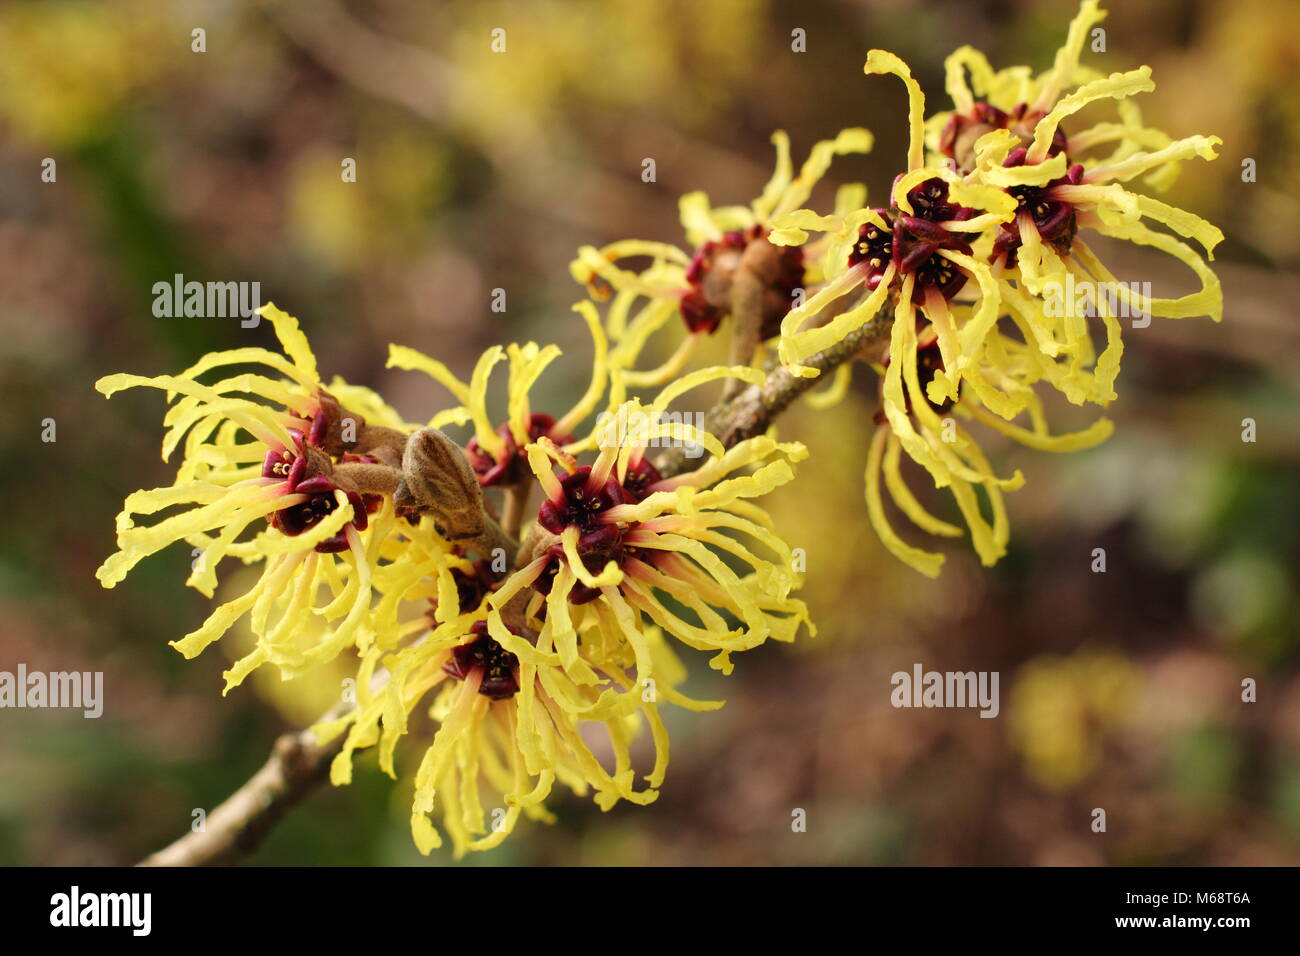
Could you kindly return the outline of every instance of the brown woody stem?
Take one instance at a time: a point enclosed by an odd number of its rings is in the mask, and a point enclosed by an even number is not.
[[[290,809],[327,779],[330,761],[341,749],[347,734],[341,734],[327,744],[320,746],[310,730],[282,734],[275,742],[270,757],[260,770],[208,816],[201,829],[190,832],[142,861],[139,866],[216,866],[236,863],[257,849],[274,826]],[[335,719],[347,711],[340,707],[321,719]]]
[[[800,396],[815,386],[826,384],[828,373],[858,356],[865,348],[880,341],[889,329],[892,318],[890,310],[882,310],[875,317],[834,345],[804,360],[802,364],[819,370],[822,374],[815,377],[797,377],[781,367],[771,369],[762,385],[752,385],[733,397],[721,402],[705,415],[705,429],[719,439],[725,448],[729,448],[748,438],[763,434],[780,414]],[[656,465],[662,475],[669,477],[686,470],[685,448],[673,447],[661,455]]]

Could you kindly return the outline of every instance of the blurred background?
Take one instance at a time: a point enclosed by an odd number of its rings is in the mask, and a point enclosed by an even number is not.
[[[569,307],[582,293],[566,271],[576,247],[631,236],[681,243],[676,197],[700,187],[717,203],[748,203],[771,173],[770,131],[788,130],[797,158],[845,125],[874,130],[875,153],[838,162],[814,202],[828,204],[837,182],[863,180],[878,198],[903,162],[905,101],[898,81],[861,75],[867,48],[888,47],[910,62],[936,109],[944,105],[942,57],[969,41],[1000,65],[1048,67],[1076,5],[1006,0],[539,2],[9,2],[0,7],[0,484],[12,513],[0,538],[0,670],[103,670],[108,703],[97,722],[62,711],[5,711],[0,718],[0,864],[130,864],[187,830],[192,807],[212,808],[262,763],[276,734],[307,723],[335,697],[336,678],[305,689],[268,677],[222,698],[220,674],[237,648],[217,646],[188,664],[167,645],[206,617],[208,602],[183,586],[191,557],[178,547],[145,562],[115,591],[100,590],[92,571],[113,546],[113,518],[125,493],[171,480],[158,454],[162,400],[144,390],[104,401],[91,387],[101,374],[178,371],[209,349],[271,341],[270,329],[242,330],[236,320],[153,317],[153,283],[171,279],[261,281],[262,295],[301,319],[326,372],[376,387],[410,419],[425,419],[448,400],[422,375],[382,369],[390,340],[431,352],[464,376],[485,345],[535,338],[567,349],[539,386],[561,408],[584,387],[590,344]],[[1300,99],[1300,8],[1268,1],[1114,3],[1104,52],[1084,60],[1107,72],[1151,64],[1158,89],[1142,101],[1148,122],[1176,136],[1212,132],[1225,140],[1219,161],[1187,165],[1171,199],[1221,225],[1226,321],[1161,321],[1128,334],[1113,440],[1097,450],[1061,458],[990,442],[1001,471],[1023,468],[1028,486],[1011,497],[1012,553],[989,571],[959,542],[936,583],[891,559],[868,530],[861,488],[877,385],[861,373],[850,401],[827,413],[791,412],[780,431],[812,447],[800,480],[771,499],[786,538],[809,553],[805,595],[821,628],[818,638],[746,653],[725,682],[692,658],[694,695],[729,699],[720,713],[671,715],[673,762],[659,802],[602,814],[588,801],[557,799],[558,826],[531,825],[472,863],[1300,864],[1300,672],[1298,664],[1300,300]],[[366,760],[350,788],[319,792],[275,830],[251,864],[419,864],[408,833],[409,779],[395,786]],[[1002,714],[891,708],[889,675],[918,663],[926,669],[1000,671]],[[1161,258],[1107,246],[1103,255],[1121,279],[1185,280]],[[1092,808],[1107,809],[1108,832],[1090,832]],[[1242,679],[1258,681],[1258,703],[1240,702]],[[1107,549],[1107,573],[1089,572],[1095,547]],[[490,311],[491,289],[507,290],[507,312]],[[340,181],[341,159],[356,159],[357,182]],[[44,158],[57,160],[57,183],[40,181]],[[506,53],[491,53],[492,29],[506,29]],[[1257,161],[1258,182],[1241,182],[1244,158]],[[791,832],[793,809],[807,811],[807,833]],[[656,159],[657,182],[640,181],[645,157]],[[1242,442],[1242,419],[1257,422],[1258,441]],[[206,30],[206,53],[191,52],[194,28]],[[793,29],[806,30],[807,52],[791,51]],[[46,418],[57,422],[57,442],[40,440]]]

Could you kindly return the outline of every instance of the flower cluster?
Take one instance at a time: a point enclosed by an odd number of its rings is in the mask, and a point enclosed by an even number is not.
[[[1219,281],[1187,239],[1210,255],[1223,233],[1201,218],[1125,186],[1139,176],[1152,188],[1168,189],[1185,159],[1214,159],[1217,137],[1191,136],[1177,140],[1144,124],[1131,96],[1154,89],[1148,66],[1104,77],[1078,62],[1091,28],[1105,17],[1095,0],[1085,0],[1051,69],[1036,78],[1022,66],[995,71],[981,54],[965,46],[946,61],[947,86],[954,108],[927,118],[924,95],[904,62],[886,51],[870,51],[864,71],[898,76],[908,89],[910,138],[906,169],[893,181],[886,203],[832,216],[797,209],[772,220],[769,242],[798,249],[813,229],[831,238],[823,285],[782,320],[778,350],[782,362],[793,375],[818,375],[804,361],[870,323],[891,320],[888,348],[876,363],[881,374],[881,410],[867,468],[867,504],[872,523],[889,550],[925,574],[937,575],[944,556],[908,545],[890,528],[881,495],[881,477],[896,506],[924,532],[955,537],[961,529],[926,512],[899,472],[901,452],[928,472],[937,488],[950,488],[982,563],[993,564],[1005,553],[1008,530],[1001,494],[1022,484],[1022,476],[998,477],[959,418],[1000,432],[1037,449],[1064,451],[1087,447],[1108,437],[1112,425],[1104,418],[1079,433],[1055,436],[1048,429],[1039,387],[1056,391],[1073,404],[1111,402],[1122,353],[1121,317],[1223,315]],[[1083,237],[1089,232],[1159,249],[1186,264],[1199,280],[1199,290],[1174,299],[1149,297],[1118,281]],[[1068,132],[1065,127],[1082,108],[1098,101],[1114,104],[1115,118]],[[1099,319],[1105,342],[1099,354],[1088,319]],[[975,490],[982,488],[990,510],[986,518]]]
[[[188,583],[211,598],[223,557],[263,565],[254,587],[220,605],[200,628],[174,645],[194,657],[243,618],[257,641],[227,673],[227,690],[264,662],[291,679],[346,652],[357,657],[356,708],[315,728],[321,740],[347,734],[331,772],[335,784],[350,781],[352,754],[378,744],[380,767],[396,777],[396,747],[422,709],[438,726],[415,774],[412,832],[426,854],[450,836],[456,855],[497,845],[521,816],[548,821],[545,800],[557,782],[609,809],[620,800],[643,804],[654,801],[668,768],[668,742],[659,704],[708,711],[721,703],[692,700],[677,689],[686,672],[672,644],[712,652],[714,668],[731,672],[731,655],[771,640],[790,641],[808,620],[790,550],[754,499],[791,480],[803,446],[760,436],[726,447],[713,434],[661,415],[685,391],[721,379],[762,380],[748,367],[702,369],[667,386],[649,406],[628,398],[621,370],[611,370],[604,331],[592,306],[578,306],[591,333],[594,351],[589,387],[574,406],[558,418],[532,408],[530,390],[560,350],[531,343],[487,350],[466,384],[431,357],[393,345],[389,365],[428,373],[460,403],[435,414],[424,427],[406,422],[373,393],[335,379],[326,390],[298,322],[273,306],[264,307],[283,352],[250,347],[210,354],[177,376],[112,375],[97,384],[106,395],[140,384],[165,390],[170,403],[162,457],[184,450],[173,485],[130,495],[118,520],[118,549],[98,571],[102,584],[112,588],[141,560],[180,540],[192,544],[196,558]],[[688,443],[708,455],[694,470],[661,472],[647,453],[667,441]],[[504,359],[508,365],[504,423],[489,419],[491,370]],[[647,729],[652,752],[638,787],[633,741]],[[453,424],[472,424],[475,434],[463,450],[439,430]],[[262,366],[281,377],[246,370],[208,382],[233,366]],[[602,413],[584,438],[572,437],[598,409]],[[167,513],[149,526],[136,526],[137,517]],[[501,492],[501,509],[484,494]]]
[[[356,706],[315,728],[320,739],[342,739],[331,779],[348,783],[356,751],[376,746],[381,768],[397,777],[402,737],[432,734],[413,778],[412,835],[426,854],[449,836],[456,855],[498,845],[522,817],[549,821],[546,800],[558,783],[602,806],[653,801],[664,781],[670,751],[660,703],[704,711],[721,705],[684,696],[681,648],[709,653],[711,667],[729,675],[737,653],[814,630],[798,591],[801,563],[757,500],[793,480],[807,449],[779,439],[761,414],[744,427],[669,412],[693,389],[722,386],[714,412],[732,411],[746,395],[762,413],[789,400],[790,385],[819,376],[821,357],[844,348],[880,373],[880,402],[865,475],[867,513],[886,548],[919,571],[936,576],[945,557],[910,545],[890,527],[883,492],[923,532],[956,538],[963,529],[929,512],[904,477],[904,456],[951,493],[982,563],[993,564],[1006,552],[1010,529],[1002,494],[1023,484],[1021,473],[999,476],[967,426],[973,423],[1037,449],[1069,452],[1105,440],[1112,426],[1105,418],[1076,433],[1051,433],[1044,393],[1104,406],[1114,398],[1126,308],[1169,317],[1222,314],[1219,282],[1187,238],[1211,253],[1222,234],[1200,218],[1126,187],[1135,178],[1165,189],[1190,157],[1214,158],[1215,137],[1172,138],[1144,125],[1131,96],[1152,89],[1148,67],[1103,77],[1078,62],[1088,32],[1105,14],[1085,0],[1051,69],[1036,78],[1023,66],[997,71],[968,47],[946,61],[952,109],[927,118],[922,89],[896,55],[871,50],[865,72],[898,76],[909,94],[907,162],[880,205],[869,205],[863,185],[841,186],[829,215],[802,208],[836,156],[870,151],[872,135],[855,127],[816,145],[796,176],[785,134],[776,133],[777,171],[752,205],[713,208],[702,192],[681,199],[688,250],[640,239],[581,249],[571,272],[608,309],[576,305],[593,343],[587,387],[568,410],[536,407],[534,387],[561,350],[531,342],[487,349],[465,382],[438,360],[394,344],[388,365],[429,375],[455,401],[420,425],[407,422],[374,392],[334,379],[326,388],[298,322],[273,306],[264,307],[282,351],[248,347],[210,354],[176,376],[109,375],[96,385],[105,394],[144,385],[167,393],[163,460],[182,454],[171,485],[130,495],[117,522],[117,549],[97,573],[112,588],[141,560],[183,540],[194,549],[189,585],[212,598],[223,558],[261,566],[259,579],[174,645],[189,658],[244,621],[256,643],[226,674],[227,690],[264,663],[291,679],[343,654],[357,658]],[[1201,288],[1177,299],[1142,298],[1118,282],[1084,239],[1089,232],[1156,248],[1188,264]],[[687,329],[681,345],[659,368],[638,368],[647,340],[677,316]],[[731,363],[685,372],[698,343],[730,321]],[[1075,113],[1098,100],[1114,104],[1115,119],[1071,129]],[[842,354],[832,386],[809,397],[818,406],[845,394],[849,365]],[[698,450],[700,461],[654,452],[665,444]],[[473,429],[464,449],[441,431],[454,425]],[[505,394],[493,393],[493,371],[505,362]]]
[[[488,560],[441,563],[438,541],[411,548],[413,573],[384,598],[421,609],[430,627],[400,647],[380,641],[362,657],[359,707],[325,732],[349,731],[331,775],[337,784],[350,780],[352,751],[379,743],[381,768],[394,773],[393,754],[411,713],[428,696],[439,727],[416,775],[412,829],[423,853],[442,844],[432,817],[436,809],[457,854],[497,846],[522,815],[546,821],[545,799],[557,781],[608,809],[621,800],[644,804],[656,799],[668,763],[668,738],[657,708],[661,701],[694,710],[714,709],[720,703],[691,700],[675,688],[686,675],[670,641],[714,652],[713,666],[730,673],[730,655],[772,639],[790,641],[808,618],[805,606],[789,594],[799,583],[790,549],[752,500],[790,480],[804,448],[760,436],[724,449],[718,439],[689,425],[657,422],[658,413],[686,389],[733,374],[754,380],[752,369],[704,369],[668,386],[648,409],[634,399],[609,407],[586,439],[557,443],[577,419],[572,411],[559,420],[531,411],[526,392],[551,353],[526,346],[506,350],[512,364],[508,395],[509,421],[495,428],[480,416],[492,350],[465,389],[436,362],[409,349],[393,349],[392,364],[426,371],[464,401],[477,430],[469,455],[482,486],[503,484],[514,501],[540,501],[509,569]],[[697,443],[710,457],[695,470],[666,478],[645,454],[664,437]],[[644,724],[649,729],[654,758],[643,789],[636,788],[631,741]],[[594,314],[584,309],[597,346],[593,383],[603,381],[603,345]],[[381,691],[368,689],[381,665],[391,674]],[[598,745],[580,730],[587,723],[603,728]],[[645,428],[621,431],[610,423],[643,420]],[[575,457],[585,449],[597,452],[586,466]],[[492,794],[496,805],[485,812],[484,794]],[[743,575],[732,569],[737,560],[749,567]],[[485,435],[503,439],[487,447]],[[612,757],[612,769],[596,752]]]

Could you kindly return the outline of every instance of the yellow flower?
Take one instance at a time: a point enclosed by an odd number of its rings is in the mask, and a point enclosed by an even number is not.
[[[583,318],[592,337],[594,350],[593,369],[588,387],[582,397],[560,418],[532,410],[530,390],[547,367],[562,354],[556,345],[541,347],[534,342],[489,348],[478,361],[468,383],[461,381],[442,363],[406,346],[390,345],[388,367],[422,371],[447,388],[461,405],[437,413],[429,422],[429,427],[441,428],[449,424],[473,423],[475,434],[465,450],[482,486],[511,486],[530,479],[523,452],[524,447],[544,436],[571,453],[589,446],[589,442],[575,440],[571,433],[600,405],[609,377],[608,344],[596,310],[586,301],[573,307]],[[503,359],[509,360],[506,398],[507,420],[495,428],[488,410],[488,391],[492,370]]]
[[[923,532],[946,537],[960,537],[962,529],[929,513],[909,489],[901,470],[901,451],[923,467],[938,488],[949,488],[982,563],[990,567],[1005,554],[1010,528],[1001,492],[1019,489],[1024,478],[1018,471],[1008,478],[998,477],[972,434],[956,420],[974,421],[1035,449],[1058,452],[1081,450],[1104,441],[1113,430],[1111,422],[1103,417],[1081,432],[1053,435],[1049,432],[1041,402],[1033,390],[1036,368],[1015,353],[1017,343],[992,344],[981,353],[989,361],[964,383],[959,401],[932,402],[925,388],[943,362],[935,335],[930,331],[919,341],[914,324],[897,317],[882,380],[882,409],[869,451],[865,479],[868,514],[873,527],[890,552],[925,575],[936,578],[946,557],[939,553],[924,551],[903,541],[890,525],[883,503],[881,477],[893,503]],[[1029,410],[1030,428],[1020,427],[989,411],[987,394],[972,382],[996,381],[1001,389],[992,395],[1011,394],[1019,407]],[[992,518],[986,520],[977,492],[982,487]]]
[[[821,281],[815,261],[820,245],[775,247],[767,241],[770,223],[804,203],[836,155],[869,152],[873,141],[868,130],[851,128],[816,144],[796,177],[792,168],[788,136],[779,130],[771,138],[777,150],[777,167],[762,194],[748,206],[712,207],[705,192],[691,192],[680,199],[680,218],[692,253],[662,242],[623,240],[602,248],[583,246],[571,267],[572,276],[601,299],[615,292],[607,319],[610,335],[619,343],[613,357],[616,364],[629,370],[626,381],[632,386],[662,384],[681,372],[700,340],[716,331],[726,316],[739,315],[744,328],[738,328],[732,359],[736,364],[749,364],[757,345],[775,335],[781,321],[805,285]],[[648,337],[680,315],[689,333],[676,351],[661,367],[646,371],[633,370]],[[836,210],[844,213],[862,203],[866,193],[861,186],[844,186],[837,195]],[[620,261],[647,256],[652,263],[637,273],[621,267]],[[644,300],[631,320],[632,309]]]
[[[837,342],[875,317],[893,295],[900,304],[896,327],[924,319],[934,331],[944,361],[927,386],[935,402],[956,399],[962,378],[976,373],[974,358],[1002,311],[998,289],[985,255],[990,230],[1013,217],[1016,202],[999,188],[969,183],[946,166],[926,164],[924,156],[924,95],[904,62],[887,51],[871,50],[864,67],[867,73],[890,73],[902,78],[909,93],[909,134],[908,167],[892,184],[888,207],[860,208],[842,216],[822,217],[809,210],[795,210],[774,220],[771,242],[802,244],[811,228],[829,233],[826,285],[783,319],[778,350],[782,362],[793,374],[815,376],[818,371],[801,361]],[[959,327],[950,303],[959,296],[974,303],[968,321]]]
[[[1120,317],[1207,315],[1217,321],[1223,317],[1220,281],[1193,247],[1178,236],[1197,241],[1210,259],[1223,234],[1200,217],[1123,186],[1140,175],[1155,189],[1168,189],[1186,159],[1215,159],[1219,137],[1196,135],[1174,140],[1162,131],[1144,126],[1133,96],[1154,89],[1149,67],[1104,76],[1078,63],[1091,29],[1106,17],[1095,0],[1084,0],[1052,68],[1035,80],[1023,66],[994,72],[981,53],[965,46],[947,58],[947,87],[956,108],[930,120],[931,142],[969,182],[1003,189],[1016,200],[1015,218],[998,229],[990,258],[1004,302],[1021,335],[1038,347],[1041,374],[1076,404],[1088,401],[1105,404],[1112,400],[1122,351]],[[1198,291],[1175,299],[1155,298],[1115,278],[1078,233],[1083,229],[1159,249],[1186,263],[1202,284]],[[1118,118],[1068,133],[1060,125],[1084,107],[1099,101],[1114,102]],[[1105,325],[1106,347],[1098,358],[1088,332],[1088,314],[1097,314]],[[1155,222],[1177,234],[1150,228],[1144,220]]]
[[[443,843],[431,817],[437,811],[452,842],[455,856],[496,847],[512,832],[520,816],[553,823],[544,803],[557,781],[581,797],[591,791],[600,808],[608,810],[621,799],[644,806],[656,799],[668,765],[668,737],[656,704],[660,698],[696,711],[716,709],[721,702],[693,701],[672,689],[685,673],[658,631],[650,627],[642,636],[657,675],[653,681],[630,673],[635,660],[630,651],[604,655],[587,668],[595,680],[580,685],[553,661],[555,625],[547,621],[538,631],[512,630],[510,635],[533,652],[519,657],[489,634],[479,603],[437,625],[414,642],[388,655],[377,647],[367,654],[360,671],[358,709],[340,720],[314,728],[321,739],[330,739],[347,728],[348,735],[330,773],[336,786],[351,782],[353,751],[378,744],[380,768],[395,778],[394,752],[401,738],[409,732],[409,717],[421,702],[430,699],[429,715],[440,724],[415,773],[411,829],[418,848],[426,855]],[[655,756],[644,789],[636,790],[630,744],[643,725],[650,727]],[[599,726],[614,764],[609,769],[592,749],[604,749],[583,725]],[[369,687],[381,659],[391,675],[378,692]]]
[[[162,77],[173,75],[179,59],[189,54],[188,44],[167,45],[166,39],[172,28],[165,10],[142,0],[127,0],[110,8],[100,5],[11,3],[0,8],[0,118],[9,134],[43,147],[54,146],[66,151],[103,137],[120,122],[119,116],[146,90],[156,87]],[[38,75],[42,83],[29,82]]]
[[[387,626],[366,646],[358,678],[359,702],[355,713],[316,730],[323,739],[348,731],[331,775],[336,785],[350,781],[353,752],[378,744],[380,766],[395,777],[394,753],[416,707],[426,700],[438,728],[416,773],[411,829],[418,848],[428,854],[449,834],[455,855],[497,846],[522,817],[550,821],[544,802],[557,782],[609,809],[620,799],[644,805],[656,798],[668,765],[668,737],[657,708],[661,700],[693,710],[713,710],[721,703],[691,700],[675,689],[686,675],[664,634],[717,654],[713,665],[730,672],[730,655],[773,638],[790,641],[808,613],[789,593],[798,583],[790,550],[751,499],[789,480],[804,447],[760,436],[725,451],[717,439],[691,424],[660,416],[671,402],[693,387],[722,378],[761,381],[757,369],[712,368],[693,373],[664,390],[649,408],[630,400],[601,418],[591,436],[562,448],[549,435],[523,436],[528,473],[547,495],[521,550],[523,566],[508,574],[458,555],[443,558],[441,541],[423,522],[393,535],[388,545],[401,550],[377,584],[377,619]],[[465,403],[433,421],[473,420],[479,437],[493,433],[483,410],[488,366],[482,363],[467,387],[438,364],[405,350],[393,349],[393,364],[427,370]],[[528,420],[527,390],[553,351],[512,348],[508,430]],[[694,472],[665,480],[645,457],[646,450],[672,440],[712,455]],[[656,755],[641,790],[636,787],[630,743],[642,727],[648,728]],[[603,341],[593,308],[580,307],[597,341],[598,367],[603,360]],[[599,448],[592,466],[579,467],[574,453]],[[589,394],[600,395],[605,375],[598,371]],[[598,725],[604,744],[595,743],[587,725]],[[733,570],[736,558],[752,569],[743,575]],[[625,389],[616,369],[614,395]],[[747,539],[776,557],[761,557]]]
[[[96,572],[103,586],[113,588],[142,559],[182,540],[192,545],[194,558],[187,584],[212,598],[221,560],[229,555],[246,563],[265,562],[261,578],[247,592],[219,606],[201,627],[172,644],[187,657],[195,656],[246,614],[258,641],[254,650],[225,673],[229,690],[261,663],[274,663],[287,678],[329,659],[370,632],[370,599],[385,544],[396,523],[392,502],[406,427],[397,414],[370,391],[335,380],[328,391],[322,385],[310,347],[296,320],[269,304],[258,311],[271,322],[284,353],[249,347],[210,353],[177,376],[109,375],[95,385],[106,397],[129,387],[148,386],[164,390],[171,406],[164,420],[163,460],[182,447],[182,460],[171,486],[132,493],[117,520],[117,549]],[[244,371],[204,385],[205,374],[234,365],[264,365],[280,377]],[[137,526],[136,518],[173,512],[148,526]]]
[[[1066,657],[1048,656],[1036,658],[1024,666],[1010,695],[1009,728],[1013,744],[1022,754],[1029,776],[1048,789],[1059,791],[1073,787],[1093,773],[1103,758],[1106,735],[1124,724],[1132,709],[1131,702],[1140,697],[1141,672],[1122,655],[1106,651],[1082,649]]]
[[[645,805],[656,798],[668,764],[668,737],[657,708],[661,700],[699,711],[721,706],[678,693],[684,672],[659,624],[685,643],[719,652],[714,665],[729,671],[729,654],[773,637],[789,641],[808,614],[788,593],[798,583],[790,553],[761,511],[747,501],[789,480],[804,448],[757,437],[726,452],[716,438],[687,423],[662,421],[659,414],[684,391],[720,378],[762,381],[756,368],[706,368],[666,388],[650,408],[626,401],[622,370],[609,365],[603,328],[591,303],[578,306],[594,339],[593,373],[585,394],[558,422],[532,412],[529,392],[559,350],[530,344],[488,351],[467,385],[429,357],[393,346],[389,364],[426,370],[461,402],[417,430],[371,392],[336,380],[326,389],[299,323],[270,304],[258,311],[271,322],[283,352],[244,348],[209,354],[177,376],[110,375],[97,384],[105,394],[144,384],[168,393],[163,458],[184,450],[173,485],[130,495],[118,520],[118,548],[97,574],[111,588],[140,560],[180,540],[201,554],[188,583],[212,597],[222,557],[264,563],[260,579],[174,646],[192,657],[246,616],[255,646],[226,672],[227,690],[264,662],[294,678],[355,648],[358,707],[316,730],[322,740],[347,732],[331,775],[336,785],[350,781],[353,752],[378,744],[381,768],[394,775],[394,752],[422,701],[439,726],[414,777],[413,836],[425,854],[442,843],[437,817],[458,855],[498,845],[522,816],[548,821],[544,801],[557,781],[608,809],[621,799]],[[484,512],[479,485],[533,485],[569,491],[545,502],[525,547],[529,565],[509,575],[510,557],[487,547],[493,541],[515,544]],[[690,443],[714,456],[695,472],[664,480],[642,454],[665,439]],[[608,387],[626,425],[629,414],[650,416],[651,427],[612,440],[608,415],[584,439],[556,443],[600,405]],[[486,408],[489,372],[504,356],[509,362],[506,423],[493,430]],[[630,742],[648,727],[655,758],[638,790]],[[472,421],[477,432],[466,461],[436,425]],[[579,470],[574,455],[600,447],[593,466]],[[261,366],[277,374],[237,370],[220,378],[232,366]],[[136,526],[138,516],[165,514],[151,526]],[[619,560],[602,570],[589,565],[616,553]],[[583,504],[586,477],[601,488]],[[731,569],[739,560],[752,568],[744,577]],[[760,558],[746,538],[776,556]],[[554,461],[570,472],[564,481],[554,474]]]
[[[521,548],[520,567],[488,600],[491,635],[524,661],[561,666],[581,685],[593,681],[587,663],[630,646],[640,679],[653,676],[653,662],[643,634],[650,623],[691,647],[717,652],[710,664],[729,674],[732,653],[757,646],[769,638],[790,642],[808,614],[802,602],[789,596],[800,582],[790,547],[776,534],[767,515],[750,501],[793,479],[792,464],[806,457],[805,447],[760,435],[725,449],[715,437],[693,424],[664,415],[670,401],[701,383],[727,377],[761,382],[762,372],[744,367],[718,367],[692,372],[664,390],[649,407],[631,399],[598,426],[599,453],[591,466],[579,466],[575,458],[544,439],[527,448],[529,465],[544,493],[543,505]],[[693,471],[665,479],[645,455],[646,448],[678,442],[711,456]],[[536,622],[543,618],[554,631],[554,652],[543,654],[508,632],[507,622]],[[583,652],[579,635],[596,635],[600,649]],[[732,569],[736,560],[749,569],[741,574]],[[752,542],[774,557],[754,552]],[[753,474],[736,474],[753,465]]]
[[[1085,0],[1052,69],[1036,79],[1025,66],[994,72],[982,55],[965,46],[947,60],[947,87],[957,109],[925,120],[925,97],[904,62],[876,49],[867,54],[866,73],[891,73],[903,80],[909,95],[908,169],[894,180],[887,207],[863,208],[830,218],[799,209],[773,219],[770,242],[800,244],[812,229],[828,235],[825,285],[783,320],[777,352],[792,374],[815,376],[818,369],[801,363],[891,310],[890,346],[883,371],[881,428],[872,444],[867,471],[867,500],[872,523],[890,550],[929,576],[937,574],[943,558],[905,544],[888,526],[881,493],[881,479],[902,511],[926,532],[958,536],[960,529],[927,513],[908,490],[899,469],[901,452],[926,469],[937,487],[951,489],[982,562],[992,564],[1004,553],[1009,532],[1000,493],[1020,485],[1020,475],[999,479],[968,432],[946,413],[976,421],[1032,447],[1060,451],[1089,447],[1110,434],[1105,418],[1076,434],[1052,436],[1035,385],[1050,385],[1075,404],[1111,402],[1122,351],[1121,316],[1223,316],[1219,280],[1189,244],[1142,221],[1147,219],[1200,243],[1209,255],[1223,234],[1199,217],[1123,187],[1142,174],[1157,189],[1169,186],[1183,160],[1215,157],[1216,137],[1194,136],[1179,140],[1145,126],[1130,96],[1153,88],[1148,67],[1104,77],[1078,65],[1090,29],[1104,17],[1094,0]],[[1201,290],[1177,299],[1152,298],[1117,280],[1079,236],[1081,228],[1158,248],[1187,263],[1201,281]],[[1115,102],[1118,119],[1068,135],[1060,122],[1098,100]],[[1088,316],[1100,316],[1107,337],[1099,356],[1088,331]],[[992,517],[985,519],[976,492],[982,486]],[[1105,156],[1091,155],[1097,146],[1114,146]],[[844,387],[842,375],[829,392]]]
[[[426,854],[443,842],[432,817],[438,816],[456,855],[495,847],[513,830],[520,816],[551,822],[543,803],[557,781],[581,796],[591,792],[603,810],[622,800],[645,805],[656,798],[668,764],[668,737],[656,706],[662,700],[693,710],[714,710],[721,703],[691,700],[674,689],[686,673],[657,628],[641,625],[632,641],[599,631],[599,619],[564,613],[502,617],[503,596],[521,579],[494,571],[489,561],[442,555],[444,546],[425,519],[388,539],[399,553],[376,584],[376,618],[389,625],[365,647],[358,677],[358,707],[352,714],[315,729],[322,740],[347,730],[344,746],[331,771],[335,785],[350,782],[353,752],[378,744],[380,768],[396,778],[394,755],[400,739],[409,732],[409,717],[424,700],[439,726],[414,777],[415,793],[411,824],[417,847]],[[656,755],[644,788],[637,790],[630,748],[632,738],[648,726]],[[608,746],[599,745],[583,725],[597,726]],[[604,764],[595,750],[610,753],[614,766]],[[548,438],[542,440],[557,456],[564,455]],[[386,669],[387,683],[375,679]]]

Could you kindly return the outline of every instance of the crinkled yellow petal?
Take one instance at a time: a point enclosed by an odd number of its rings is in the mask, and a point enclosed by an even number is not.
[[[319,381],[316,360],[306,336],[301,330],[297,319],[282,311],[272,303],[268,302],[256,310],[258,315],[268,319],[272,324],[276,335],[285,353],[308,380]]]
[[[884,50],[874,49],[869,52],[864,68],[866,74],[894,74],[902,80],[907,88],[909,104],[909,133],[908,170],[916,170],[924,164],[924,118],[925,102],[924,95],[905,62],[894,54]]]
[[[1109,77],[1088,83],[1060,99],[1044,117],[1036,124],[1033,141],[1028,152],[1028,163],[1041,162],[1047,155],[1050,144],[1061,120],[1077,112],[1089,103],[1102,99],[1117,99],[1153,90],[1155,86],[1150,77],[1151,71],[1150,66],[1143,66],[1134,70],[1121,73],[1113,73]]]
[[[1040,97],[1035,105],[1039,110],[1047,110],[1055,104],[1062,89],[1071,82],[1077,71],[1082,50],[1090,36],[1092,28],[1103,21],[1107,16],[1106,12],[1100,10],[1098,0],[1083,0],[1078,13],[1071,22],[1065,42],[1057,52],[1052,70],[1044,79]]]
[[[867,504],[869,520],[881,541],[889,551],[905,563],[931,578],[937,578],[946,558],[942,554],[922,551],[903,542],[893,530],[886,518],[880,493],[879,478],[883,447],[888,433],[882,426],[876,430],[870,448],[868,462],[865,475]]]

